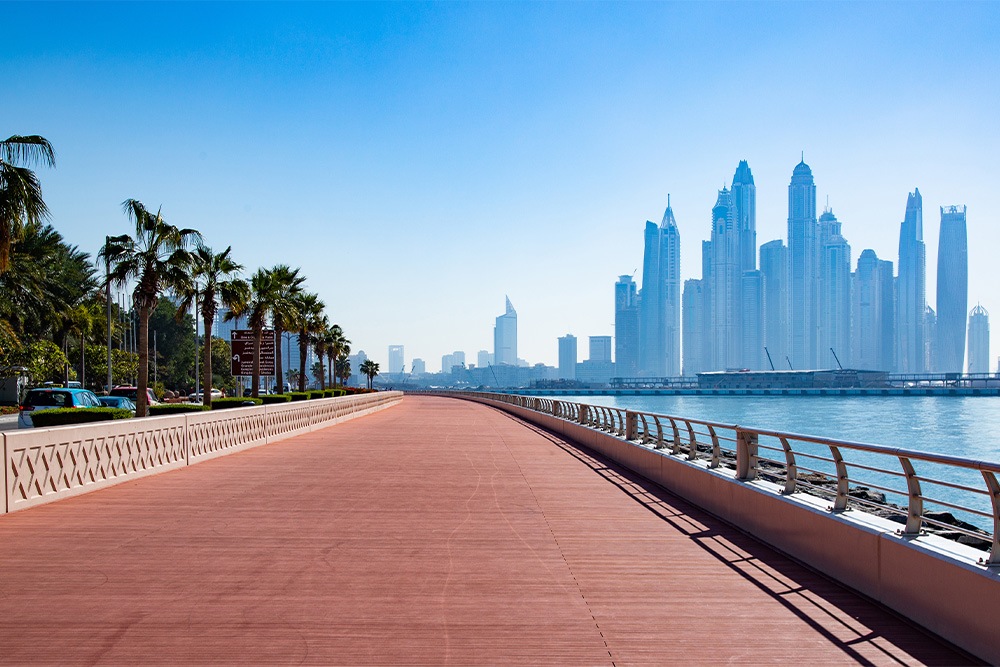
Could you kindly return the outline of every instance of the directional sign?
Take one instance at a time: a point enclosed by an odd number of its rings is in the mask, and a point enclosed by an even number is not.
[[[237,376],[253,376],[254,340],[253,330],[232,330],[231,335],[232,365],[232,375]],[[275,374],[275,341],[274,330],[264,329],[260,347],[261,357],[259,373],[264,376]]]

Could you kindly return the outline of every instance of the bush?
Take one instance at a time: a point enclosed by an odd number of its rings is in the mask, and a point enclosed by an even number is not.
[[[346,395],[346,393],[345,389],[341,388],[339,389],[332,390],[333,392],[332,396],[334,397],[338,397]]]
[[[291,401],[299,401],[308,400],[310,397],[310,392],[291,392],[285,395],[289,396]]]
[[[248,397],[242,398],[222,398],[213,400],[211,406],[212,410],[221,409],[226,409],[261,405],[263,401],[259,398],[252,398]]]
[[[315,399],[320,399],[324,397],[325,391],[315,390],[317,391],[312,391],[308,392],[308,397],[310,400]]]
[[[324,399],[325,398],[331,398],[335,396],[336,396],[336,390],[334,389],[327,389],[322,391]]]
[[[76,424],[111,420],[128,419],[133,417],[132,412],[126,409],[106,407],[98,408],[61,408],[37,411],[31,414],[31,419],[34,427],[43,428],[68,424]]]
[[[164,404],[152,406],[148,408],[150,416],[159,416],[171,414],[185,413],[207,411],[211,409],[208,405],[195,404],[175,403],[177,404]]]
[[[279,394],[275,395],[265,395],[261,397],[262,403],[266,405],[271,404],[283,404],[291,401],[292,399],[290,394]]]

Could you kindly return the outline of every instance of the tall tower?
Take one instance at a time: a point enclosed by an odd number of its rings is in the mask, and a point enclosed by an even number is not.
[[[793,170],[789,187],[788,220],[790,327],[790,356],[795,370],[811,369],[817,367],[819,256],[816,211],[816,190],[812,172],[808,165],[801,161]]]
[[[615,285],[615,352],[616,368],[615,373],[617,377],[637,377],[639,368],[639,303],[636,286],[631,276],[623,274]]]
[[[670,203],[669,193],[667,205],[660,227],[661,242],[660,257],[660,277],[664,302],[665,363],[667,376],[675,377],[680,375],[681,357],[681,322],[680,235]]]
[[[576,375],[577,353],[577,340],[575,336],[569,334],[558,338],[558,357],[559,361],[558,374],[559,379],[575,379]]]
[[[870,370],[886,370],[879,366],[880,360],[881,326],[881,284],[879,272],[879,260],[874,250],[865,249],[858,258],[857,267],[852,280],[852,366],[859,369]]]
[[[506,301],[506,313],[497,317],[494,332],[495,354],[494,358],[497,365],[506,364],[513,366],[517,366],[517,315],[508,297]]]
[[[819,218],[820,252],[820,342],[817,360],[820,367],[835,368],[838,358],[842,364],[851,365],[851,269],[850,246],[841,233],[841,224],[828,207]]]
[[[962,372],[965,351],[965,322],[968,300],[968,260],[966,206],[941,207],[937,271],[937,325],[936,338],[937,348],[935,357],[937,366],[934,370],[941,372]]]
[[[734,309],[737,322],[736,344],[740,352],[736,365],[759,370],[762,355],[762,313],[747,308],[760,310],[762,294],[756,287],[763,287],[758,275],[751,273],[757,269],[756,218],[756,189],[750,168],[746,160],[741,160],[733,177],[731,193],[734,212],[735,231],[737,238],[737,280],[749,279],[753,284],[749,286],[739,286],[736,291],[738,298]],[[748,336],[755,339],[748,344],[745,340]],[[748,298],[754,303],[745,303]]]
[[[979,304],[969,313],[968,326],[968,373],[989,373],[989,313]]]
[[[640,298],[639,371],[641,375],[659,377],[679,374],[680,360],[680,236],[668,196],[668,204],[659,228],[651,221],[646,222],[644,237],[643,280]]]
[[[711,306],[711,370],[722,370],[739,366],[742,351],[739,342],[739,323],[737,310],[742,297],[739,269],[739,247],[734,208],[730,191],[724,187],[718,194],[717,201],[712,210],[711,263],[712,267],[710,300]]]
[[[896,308],[897,362],[897,371],[901,373],[921,373],[925,371],[925,324],[924,320],[926,307],[925,294],[925,250],[922,231],[922,198],[917,188],[908,195],[905,216],[900,229]]]
[[[768,354],[775,370],[783,370],[787,368],[785,357],[790,354],[788,338],[790,317],[789,313],[788,266],[788,247],[779,239],[763,244],[760,248],[760,271],[763,277],[764,289],[764,311],[763,315],[764,345],[767,349],[764,362]],[[772,368],[769,363],[764,368]]]
[[[897,343],[896,328],[896,280],[894,276],[893,262],[886,260],[879,260],[878,265],[879,294],[880,306],[880,340],[877,370],[892,372],[896,370],[897,357],[896,350]]]
[[[689,279],[684,282],[683,301],[683,364],[682,371],[684,376],[692,376],[709,369],[704,361],[708,343],[707,332],[704,326],[706,319],[707,304],[703,287],[706,282],[702,279]]]
[[[388,348],[388,354],[389,360],[387,372],[395,374],[402,372],[404,367],[404,345],[390,345]]]

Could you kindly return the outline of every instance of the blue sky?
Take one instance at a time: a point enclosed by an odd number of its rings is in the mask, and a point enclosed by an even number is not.
[[[519,312],[519,357],[555,364],[558,335],[611,335],[614,280],[640,267],[643,222],[661,219],[669,192],[682,236],[682,278],[700,277],[700,242],[710,233],[710,208],[742,158],[749,160],[758,190],[758,243],[786,236],[788,180],[802,150],[814,172],[819,202],[829,199],[856,258],[865,247],[894,262],[907,192],[918,186],[923,194],[929,302],[933,307],[939,205],[968,204],[971,301],[1000,314],[1000,281],[992,267],[1000,239],[997,229],[998,140],[1000,7],[995,3],[766,3],[88,4],[2,4],[0,10],[8,25],[46,25],[44,30],[7,31],[0,47],[4,83],[0,98],[1,132],[43,134],[56,145],[58,168],[40,173],[55,225],[73,242],[94,253],[106,234],[127,231],[119,203],[132,196],[162,210],[171,223],[199,228],[213,248],[229,246],[249,270],[282,262],[301,267],[357,348],[385,364],[388,344],[405,344],[407,362],[422,356],[435,371],[443,353],[492,349],[492,324],[508,294]],[[1000,335],[993,333],[992,358],[1000,354]]]

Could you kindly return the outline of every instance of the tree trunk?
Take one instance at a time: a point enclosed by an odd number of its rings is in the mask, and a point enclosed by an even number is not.
[[[325,391],[325,380],[324,365],[323,360],[325,355],[318,353],[319,373],[320,390]]]
[[[281,345],[281,339],[283,331],[281,326],[276,322],[274,327],[275,343],[275,377],[277,386],[273,393],[284,394],[283,388],[284,382],[283,374],[284,370],[282,362]],[[280,318],[274,317],[276,321]]]
[[[86,387],[85,364],[85,336],[81,336],[81,387],[85,389]]]
[[[212,342],[211,338],[211,334],[214,318],[207,313],[204,315],[205,333],[206,331],[203,353],[203,405],[210,407],[212,401],[211,394],[213,374],[212,370],[211,347]]]
[[[304,331],[300,330],[298,337],[300,360],[300,364],[298,384],[299,393],[305,391],[305,384],[307,372],[306,368],[307,358],[307,345]]]
[[[139,307],[139,329],[137,383],[136,417],[144,417],[148,415],[148,400],[147,396],[148,380],[148,364],[149,360],[148,343],[148,327],[151,308],[147,304]]]
[[[329,383],[331,388],[335,387],[333,380],[333,361],[332,357],[328,357],[328,373]]]
[[[253,374],[251,382],[251,396],[254,398],[259,398],[260,380],[260,352],[263,333],[263,327],[254,326],[254,341],[253,345],[254,353],[254,357],[252,367]]]

